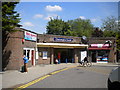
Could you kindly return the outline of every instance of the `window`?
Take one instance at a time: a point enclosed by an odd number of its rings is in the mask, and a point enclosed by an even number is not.
[[[32,55],[32,50],[34,50],[34,48],[24,48],[23,53],[24,55],[28,57],[29,60],[33,59],[30,57],[32,57],[31,53]]]

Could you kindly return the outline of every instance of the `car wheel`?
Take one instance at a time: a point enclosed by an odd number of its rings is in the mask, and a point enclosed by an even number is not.
[[[116,82],[110,83],[110,80],[108,80],[108,90],[120,90],[120,83],[118,82]]]

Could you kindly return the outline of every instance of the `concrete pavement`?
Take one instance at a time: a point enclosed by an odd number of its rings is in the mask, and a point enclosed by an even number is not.
[[[69,67],[77,66],[80,64],[76,63],[66,63],[68,64],[64,63],[62,64],[57,64],[59,65],[54,64],[50,65],[38,65],[28,68],[28,73],[21,73],[20,71],[14,70],[10,70],[3,72],[2,73],[2,88],[9,88],[13,87],[17,85],[21,85],[25,83],[29,82],[35,79],[47,74],[56,70],[58,70]],[[117,66],[117,64],[101,64],[93,63],[93,65],[106,65],[104,66],[108,65],[111,66],[109,65],[113,66]]]

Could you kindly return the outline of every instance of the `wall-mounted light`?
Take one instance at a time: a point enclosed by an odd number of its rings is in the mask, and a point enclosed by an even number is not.
[[[25,40],[26,39],[22,39],[22,44],[24,44]]]

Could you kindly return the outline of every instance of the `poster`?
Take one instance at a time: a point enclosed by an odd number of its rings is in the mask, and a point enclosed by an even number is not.
[[[84,60],[85,57],[87,57],[87,51],[81,51],[81,61]]]
[[[43,51],[43,59],[47,59],[47,51]]]

